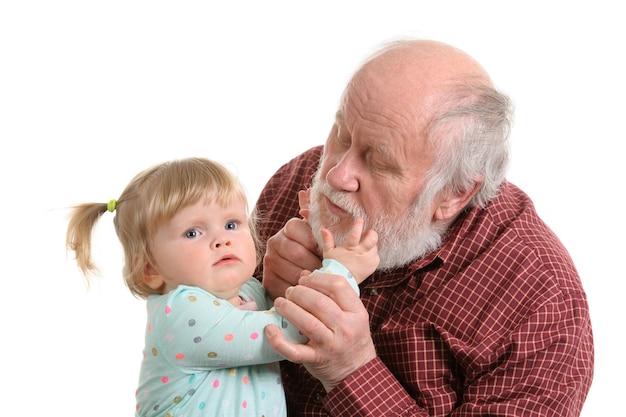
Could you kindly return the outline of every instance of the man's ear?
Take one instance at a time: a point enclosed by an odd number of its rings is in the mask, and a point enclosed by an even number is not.
[[[461,193],[456,193],[452,195],[446,196],[441,200],[435,209],[433,216],[433,221],[452,221],[469,203],[473,197],[478,191],[482,183],[482,177],[478,176],[473,187]]]
[[[150,262],[146,262],[144,266],[143,273],[143,280],[145,284],[149,287],[154,290],[158,290],[162,288],[165,283],[163,278],[159,272],[154,268]]]

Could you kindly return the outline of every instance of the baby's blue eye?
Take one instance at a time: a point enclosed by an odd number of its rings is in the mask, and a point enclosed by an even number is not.
[[[230,221],[226,223],[225,228],[227,230],[235,230],[237,227],[237,223],[234,221]]]
[[[198,231],[195,229],[190,229],[192,230],[188,230],[185,234],[185,237],[188,238],[194,238],[198,236]]]

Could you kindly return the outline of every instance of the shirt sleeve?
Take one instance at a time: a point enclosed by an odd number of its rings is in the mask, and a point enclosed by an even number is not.
[[[426,417],[430,415],[427,410],[419,406],[398,381],[381,359],[377,357],[351,375],[343,381],[324,398],[324,409],[332,416],[369,417],[382,416]]]
[[[519,324],[517,328],[501,341],[499,350],[494,353],[495,357],[490,368],[480,369],[479,363],[486,363],[481,357],[485,352],[477,350],[474,357],[470,357],[458,339],[442,328],[434,328],[451,352],[458,352],[454,362],[461,364],[467,377],[466,386],[459,386],[456,393],[443,388],[430,392],[429,396],[451,397],[440,404],[447,404],[447,409],[429,409],[418,403],[404,388],[380,358],[376,358],[352,374],[325,396],[323,406],[331,416],[419,416],[442,415],[453,417],[476,417],[496,415],[545,417],[558,416],[577,417],[586,394],[580,385],[571,382],[586,378],[588,371],[587,364],[592,351],[590,332],[586,316],[576,312],[585,311],[582,304],[577,306],[576,296],[565,300],[555,293],[554,298],[545,303]]]
[[[196,371],[218,368],[243,366],[273,362],[284,359],[273,350],[265,337],[264,328],[270,324],[277,325],[289,340],[298,343],[304,343],[308,339],[273,309],[257,311],[249,311],[236,308],[226,301],[218,298],[205,291],[196,288],[182,286],[163,297],[162,302],[152,306],[154,310],[149,316],[153,318],[148,331],[157,331],[163,335],[159,348],[168,357],[177,359],[176,365]]]
[[[498,357],[492,368],[478,372],[465,389],[463,403],[453,412],[452,416],[508,415],[515,416],[578,416],[586,395],[585,385],[578,382],[588,377],[593,348],[588,318],[578,302],[576,296],[555,294],[554,297],[526,317],[515,329],[503,339],[499,350],[495,352]],[[466,367],[470,369],[471,363]]]

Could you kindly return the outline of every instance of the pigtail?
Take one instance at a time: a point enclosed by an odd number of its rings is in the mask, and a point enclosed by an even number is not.
[[[69,221],[66,236],[66,250],[74,252],[77,265],[84,276],[88,279],[90,275],[98,273],[98,269],[92,259],[91,249],[92,247],[91,240],[95,224],[103,214],[108,211],[109,204],[105,203],[86,203],[73,207],[69,217]]]

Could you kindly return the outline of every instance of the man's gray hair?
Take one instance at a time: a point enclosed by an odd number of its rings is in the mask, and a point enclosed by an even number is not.
[[[480,188],[469,203],[469,207],[483,207],[496,197],[500,186],[505,177],[509,161],[509,139],[513,115],[513,106],[510,99],[504,94],[480,80],[470,78],[454,85],[444,97],[425,132],[435,154],[435,161],[431,169],[426,192],[432,196],[441,191],[452,194],[470,190],[475,186],[477,179],[481,181]]]

